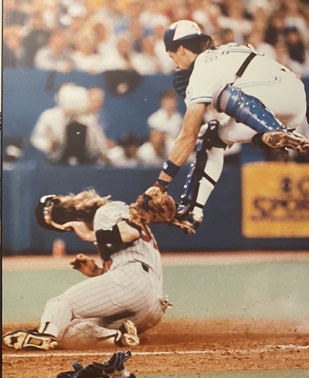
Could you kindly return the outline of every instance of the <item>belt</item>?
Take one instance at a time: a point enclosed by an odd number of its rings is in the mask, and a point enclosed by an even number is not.
[[[146,264],[142,263],[141,263],[143,270],[148,273],[149,272],[149,268]]]

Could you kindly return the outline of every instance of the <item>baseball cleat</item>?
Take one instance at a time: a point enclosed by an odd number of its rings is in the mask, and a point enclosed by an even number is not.
[[[294,132],[293,130],[274,130],[266,132],[262,135],[262,141],[268,146],[272,148],[278,149],[283,148],[289,148],[297,151],[301,153],[309,149],[309,140],[303,136]]]
[[[119,334],[118,338],[115,339],[115,344],[119,346],[130,346],[128,347],[140,345],[139,344],[140,340],[137,334],[137,330],[133,322],[129,320],[126,320],[122,325],[119,330]]]
[[[16,331],[12,331],[4,334],[2,338],[4,346],[5,345],[16,350],[26,349],[30,349],[35,348],[33,349],[47,350],[56,348],[58,345],[57,339],[53,336],[49,334],[40,333],[35,330],[29,331],[18,330]]]

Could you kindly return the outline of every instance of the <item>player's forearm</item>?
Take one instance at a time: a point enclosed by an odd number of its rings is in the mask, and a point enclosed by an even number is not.
[[[197,141],[198,135],[204,114],[205,108],[205,104],[197,104],[188,109],[184,118],[182,129],[179,134],[172,149],[168,159],[163,165],[163,169],[160,174],[158,180],[159,185],[163,188],[167,188],[168,183],[170,183],[177,174],[181,167],[188,159],[195,147]]]
[[[186,163],[186,162],[193,151],[196,143],[196,138],[192,135],[187,135],[181,132],[178,137],[171,151],[169,156],[168,161],[171,162],[180,169],[181,166]],[[164,181],[171,182],[174,176],[169,175],[167,171],[162,170],[159,176],[159,179]]]
[[[140,238],[140,232],[135,228],[128,224],[127,221],[122,221],[118,223],[118,227],[120,235],[122,242],[126,243],[131,242]]]

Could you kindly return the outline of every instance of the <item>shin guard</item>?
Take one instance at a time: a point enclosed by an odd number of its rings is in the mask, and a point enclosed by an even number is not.
[[[210,150],[214,147],[225,149],[226,145],[218,136],[218,131],[219,121],[215,120],[211,120],[204,128],[202,127],[196,147],[196,154],[195,161],[191,164],[185,183],[183,192],[181,196],[181,202],[177,211],[178,215],[181,215],[190,211],[196,206],[203,209],[204,203],[198,204],[196,200],[198,196],[200,185],[200,181],[204,178],[209,181],[211,186],[215,186],[216,182],[205,171],[208,158],[207,150]]]
[[[286,128],[282,124],[276,117],[260,100],[253,96],[247,94],[238,88],[227,84],[225,87],[216,93],[213,99],[213,105],[218,112],[223,112],[233,118],[238,122],[243,123],[259,133],[276,130],[282,130]]]

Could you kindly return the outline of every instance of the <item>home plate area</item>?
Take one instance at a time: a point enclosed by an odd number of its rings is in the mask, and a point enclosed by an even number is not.
[[[309,335],[305,322],[270,320],[250,320],[218,319],[212,320],[196,319],[164,319],[157,326],[141,335],[141,344],[137,347],[131,348],[132,357],[126,362],[125,367],[139,377],[247,377],[277,377],[302,378],[309,377]],[[15,377],[31,378],[36,377],[55,378],[60,372],[72,370],[72,362],[77,361],[84,366],[94,362],[105,362],[114,352],[126,349],[113,346],[108,346],[103,349],[77,350],[57,350],[45,352],[29,351],[17,351],[3,347],[2,376],[6,378]],[[35,327],[34,323],[18,324],[3,325],[3,332],[13,329],[27,329]]]

